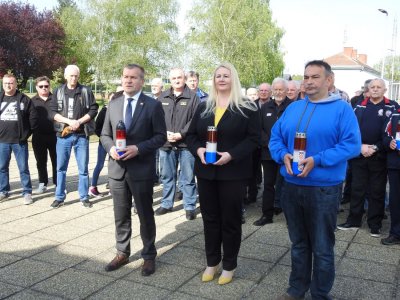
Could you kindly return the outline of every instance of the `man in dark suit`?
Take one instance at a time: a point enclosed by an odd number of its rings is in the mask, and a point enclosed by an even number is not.
[[[155,174],[155,151],[166,142],[166,128],[164,114],[161,103],[147,96],[141,92],[144,82],[144,70],[140,65],[130,64],[123,69],[122,82],[123,92],[118,93],[109,104],[101,136],[101,142],[110,156],[108,170],[111,193],[113,197],[116,232],[116,240],[117,256],[105,267],[105,271],[113,271],[128,263],[130,254],[132,196],[133,196],[140,222],[140,231],[143,244],[142,256],[144,260],[141,272],[142,276],[148,276],[155,272],[155,258],[157,254],[155,246],[156,229],[152,205],[153,201],[153,181]],[[120,120],[125,120],[126,132],[126,147],[120,156],[115,148],[115,138],[116,126]]]

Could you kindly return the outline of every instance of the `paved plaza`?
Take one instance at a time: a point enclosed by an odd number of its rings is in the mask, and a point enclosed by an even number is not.
[[[112,200],[110,196],[92,200],[94,208],[88,209],[81,206],[77,192],[77,168],[73,154],[68,171],[67,198],[64,206],[53,210],[50,205],[54,199],[54,185],[49,186],[47,193],[32,196],[35,202],[31,205],[23,205],[18,169],[13,157],[10,167],[11,196],[0,204],[0,299],[192,299],[274,299],[285,291],[290,270],[290,245],[285,220],[282,214],[276,217],[273,224],[258,227],[251,225],[260,215],[260,203],[253,204],[247,208],[238,265],[233,282],[225,286],[218,286],[217,279],[208,283],[201,283],[201,274],[206,264],[205,259],[201,214],[195,221],[187,221],[180,201],[175,201],[174,212],[161,216],[156,216],[158,256],[156,262],[156,273],[149,277],[142,277],[139,272],[142,261],[140,257],[141,243],[138,217],[133,215],[132,253],[129,264],[114,272],[106,273],[103,267],[115,256],[114,241],[114,225]],[[336,278],[332,294],[335,299],[400,299],[400,246],[381,246],[380,239],[372,238],[364,221],[363,227],[356,231],[336,232]],[[29,162],[33,187],[37,187],[37,171],[33,154],[31,150]],[[97,142],[90,143],[90,175],[96,163]],[[99,188],[100,192],[106,192],[107,170],[106,166],[101,175]],[[159,185],[155,188],[154,201],[155,209],[160,205],[161,189]],[[348,205],[339,215],[339,223],[346,220]],[[388,234],[390,220],[384,220],[383,234]],[[305,299],[311,299],[309,294]]]

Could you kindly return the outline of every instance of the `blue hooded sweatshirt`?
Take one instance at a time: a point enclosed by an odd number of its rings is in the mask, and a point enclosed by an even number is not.
[[[361,137],[358,123],[355,115],[351,107],[337,95],[331,93],[328,98],[313,102],[306,96],[304,100],[295,101],[287,107],[284,113],[272,128],[269,146],[272,158],[279,164],[281,164],[280,172],[287,182],[298,185],[311,186],[332,186],[342,183],[345,177],[346,168],[348,160],[359,155],[361,148]],[[314,160],[314,167],[307,177],[303,178],[293,175],[289,175],[286,171],[283,160],[287,153],[293,154],[294,146],[294,142],[296,130],[300,132],[306,131],[306,157],[312,156]]]

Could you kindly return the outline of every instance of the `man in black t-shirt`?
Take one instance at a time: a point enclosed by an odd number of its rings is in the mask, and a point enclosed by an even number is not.
[[[28,147],[27,140],[31,133],[37,127],[37,116],[36,111],[30,99],[25,95],[17,91],[17,84],[16,77],[10,73],[3,76],[3,87],[4,91],[0,95],[0,202],[8,197],[10,192],[9,175],[9,167],[11,156],[11,152],[13,152],[19,169],[22,188],[22,192],[24,199],[24,204],[28,205],[33,203],[32,196],[32,188],[28,162]]]
[[[50,157],[52,166],[52,180],[55,185],[57,184],[56,163],[56,143],[57,141],[53,126],[53,121],[49,114],[51,98],[52,94],[50,92],[50,79],[45,76],[40,76],[35,80],[36,86],[37,94],[31,99],[36,109],[38,116],[38,128],[33,132],[32,139],[32,146],[37,164],[39,183],[38,187],[35,192],[38,194],[42,194],[47,190],[48,178],[47,164],[48,156],[48,152]]]
[[[71,152],[73,147],[77,163],[79,175],[78,188],[81,204],[88,209],[93,205],[89,201],[88,191],[89,187],[88,163],[89,159],[89,137],[90,121],[94,119],[97,115],[98,107],[93,94],[89,87],[84,86],[78,83],[80,71],[76,65],[68,65],[65,70],[64,75],[67,83],[61,86],[54,91],[50,106],[51,111],[49,115],[56,121],[55,126],[57,130],[57,143],[56,147],[57,157],[57,184],[54,201],[51,205],[54,209],[63,205],[66,195],[66,175]]]

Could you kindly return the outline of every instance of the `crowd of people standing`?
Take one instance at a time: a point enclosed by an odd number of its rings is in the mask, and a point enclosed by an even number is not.
[[[109,273],[129,263],[133,205],[140,221],[140,234],[143,242],[141,275],[148,276],[155,272],[157,251],[155,246],[156,226],[155,217],[173,212],[175,197],[181,197],[187,221],[196,219],[198,198],[204,227],[206,264],[201,281],[210,282],[220,273],[218,284],[229,284],[233,279],[241,242],[241,229],[246,205],[256,202],[258,192],[262,190],[260,217],[252,225],[263,226],[272,223],[275,215],[284,213],[292,246],[291,256],[292,266],[287,292],[278,299],[301,299],[308,290],[314,299],[328,299],[335,278],[334,249],[336,230],[352,230],[360,228],[367,201],[367,222],[372,237],[380,237],[385,210],[385,192],[388,177],[390,187],[389,200],[391,227],[389,235],[380,242],[385,245],[400,244],[400,155],[400,105],[384,96],[386,89],[384,80],[372,79],[365,83],[363,94],[352,98],[334,85],[334,73],[327,62],[316,60],[306,63],[303,82],[280,78],[247,90],[247,96],[243,95],[238,73],[233,65],[224,62],[215,68],[209,94],[199,88],[199,74],[193,71],[186,74],[182,68],[172,68],[169,73],[170,87],[164,91],[161,77],[151,80],[151,95],[144,94],[145,70],[138,64],[128,64],[122,70],[120,90],[109,95],[108,102],[98,114],[98,105],[90,88],[79,83],[80,69],[75,65],[66,66],[64,74],[65,83],[50,93],[50,79],[44,76],[36,78],[37,94],[31,99],[17,90],[16,76],[8,73],[3,78],[3,91],[0,95],[0,201],[6,200],[10,194],[9,171],[11,152],[15,155],[20,175],[24,205],[33,204],[32,193],[45,193],[49,184],[47,161],[50,156],[53,183],[56,187],[52,209],[60,208],[66,200],[66,177],[71,153],[74,148],[79,177],[77,189],[82,207],[92,208],[90,197],[103,197],[97,188],[99,176],[108,154],[108,183],[114,206],[117,255],[104,267]],[[28,164],[28,139],[32,134],[32,146],[38,169],[38,186],[33,192]],[[97,163],[89,186],[89,136],[98,134]],[[350,213],[345,223],[336,225],[340,203],[350,202]],[[162,183],[161,205],[153,211],[153,186]],[[122,121],[126,131],[123,148],[117,147],[116,131]]]

